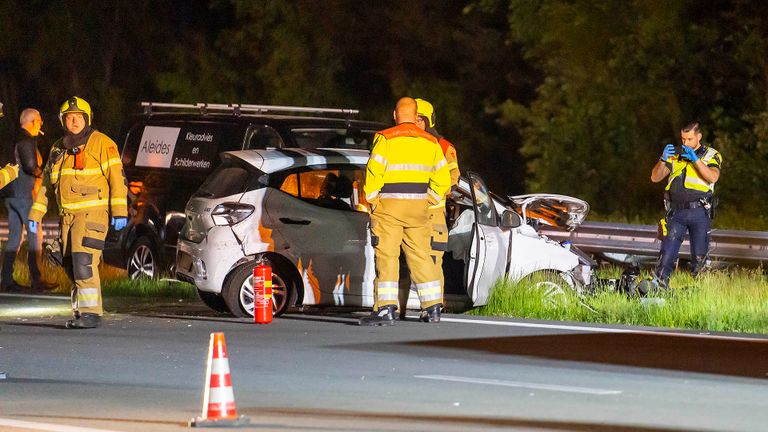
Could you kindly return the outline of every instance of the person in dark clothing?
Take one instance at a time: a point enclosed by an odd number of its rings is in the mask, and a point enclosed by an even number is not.
[[[0,288],[4,291],[19,291],[22,287],[13,279],[13,272],[14,262],[20,245],[25,224],[37,191],[40,186],[42,175],[42,158],[38,148],[38,139],[43,133],[41,129],[43,122],[39,112],[31,108],[27,108],[20,114],[20,121],[22,138],[16,143],[14,150],[14,157],[19,166],[18,178],[8,185],[5,203],[8,213],[9,238],[3,252],[2,272],[0,276]],[[48,290],[57,287],[42,280],[39,266],[41,253],[42,233],[32,233],[27,230],[28,246],[28,263],[32,290],[40,291]]]

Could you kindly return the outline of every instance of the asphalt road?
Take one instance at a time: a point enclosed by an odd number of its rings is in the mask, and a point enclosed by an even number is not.
[[[586,326],[570,323],[475,319],[451,314],[438,325],[418,323],[413,318],[390,328],[357,327],[355,313],[292,313],[268,325],[255,325],[245,320],[206,315],[198,305],[167,305],[157,308],[139,307],[130,313],[110,314],[103,327],[93,330],[67,330],[63,328],[68,299],[0,295],[0,370],[7,376],[0,380],[0,431],[170,431],[186,429],[187,421],[200,413],[209,334],[217,330],[225,333],[238,413],[250,417],[252,431],[493,431],[497,430],[566,431],[766,431],[768,425],[768,337],[660,332],[639,328]]]

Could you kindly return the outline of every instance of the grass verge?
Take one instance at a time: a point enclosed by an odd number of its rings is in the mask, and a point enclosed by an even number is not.
[[[125,278],[105,281],[102,285],[103,293],[104,297],[130,297],[153,298],[196,299],[197,297],[194,286],[190,284],[166,279],[158,280],[142,279],[144,280],[132,280]]]
[[[704,274],[694,280],[688,273],[674,273],[671,282],[672,290],[647,297],[633,297],[605,288],[580,299],[573,290],[567,289],[553,292],[553,284],[539,280],[524,280],[514,283],[503,281],[497,283],[486,306],[476,308],[468,313],[476,315],[499,316],[552,320],[561,320],[597,323],[634,325],[712,331],[754,333],[768,333],[768,282],[761,270],[737,269],[726,272],[713,272]],[[604,277],[609,274],[616,278],[616,268],[598,271],[598,276]]]

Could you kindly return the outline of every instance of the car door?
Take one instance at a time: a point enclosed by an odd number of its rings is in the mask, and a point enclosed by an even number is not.
[[[466,280],[467,293],[474,306],[486,304],[491,290],[497,280],[505,274],[507,263],[507,252],[511,231],[502,229],[499,225],[500,220],[490,193],[483,180],[476,173],[468,172],[469,182],[474,214],[474,219],[466,269]]]
[[[368,212],[361,211],[357,185],[363,177],[363,167],[350,166],[338,167],[303,167],[285,177],[277,189],[266,197],[265,210],[276,235],[275,244],[281,243],[285,249],[279,252],[291,256],[302,276],[304,287],[303,304],[362,306],[370,305],[373,274],[373,252],[370,242]]]

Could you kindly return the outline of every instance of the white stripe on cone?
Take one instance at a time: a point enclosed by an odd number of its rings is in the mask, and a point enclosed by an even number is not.
[[[201,418],[214,420],[225,418],[236,418],[237,416],[233,389],[231,385],[231,380],[230,371],[223,334],[212,333],[210,341],[206,375],[206,380],[203,399],[203,404]],[[215,375],[217,379],[211,379]]]

